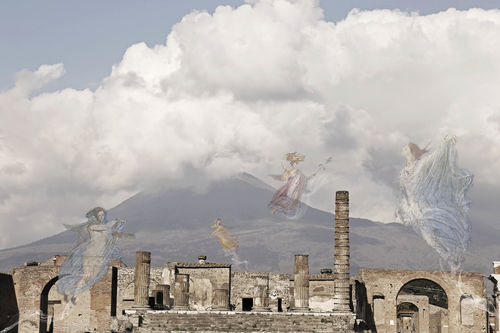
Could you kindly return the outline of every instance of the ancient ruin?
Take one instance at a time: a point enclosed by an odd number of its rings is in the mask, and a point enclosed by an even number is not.
[[[335,221],[331,222],[335,230],[332,241],[334,248],[333,268],[324,268],[318,273],[310,272],[308,254],[290,254],[290,260],[294,260],[294,269],[290,274],[231,271],[231,264],[210,263],[202,254],[195,263],[170,262],[160,267],[150,267],[151,252],[137,251],[135,267],[127,267],[119,261],[114,262],[105,278],[72,299],[66,299],[56,291],[59,268],[65,257],[56,256],[42,263],[30,263],[12,270],[12,275],[2,274],[0,325],[3,329],[16,318],[20,323],[10,331],[26,333],[67,332],[164,332],[178,331],[189,332],[203,331],[208,332],[338,332],[437,333],[488,332],[498,326],[498,310],[492,322],[487,312],[485,287],[481,273],[456,273],[452,272],[364,269],[356,276],[349,276],[349,192],[338,191],[335,200]],[[500,280],[500,263],[496,262],[490,279],[495,283],[495,296],[499,296],[496,283]]]

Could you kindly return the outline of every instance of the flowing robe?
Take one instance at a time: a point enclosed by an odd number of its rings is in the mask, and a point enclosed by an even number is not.
[[[235,236],[231,235],[227,230],[230,230],[222,225],[218,225],[212,234],[217,238],[224,251],[227,253],[234,252],[238,250],[239,249],[239,245],[237,240]]]
[[[464,260],[465,252],[470,244],[470,224],[467,214],[470,202],[466,197],[467,191],[471,186],[473,181],[473,173],[458,167],[457,154],[454,141],[446,138],[435,151],[424,154],[411,165],[407,165],[400,173],[400,193],[398,201],[396,214],[403,223],[410,226],[425,239],[427,243],[435,249],[452,270],[459,270]]]
[[[306,188],[308,179],[299,169],[295,169],[295,174],[287,178],[285,184],[277,190],[267,207],[280,215],[290,219],[295,219],[300,217],[306,212],[302,207],[300,200]]]
[[[79,233],[79,241],[68,258],[63,263],[60,269],[59,274],[60,278],[57,285],[57,289],[60,294],[67,295],[73,295],[84,291],[103,278],[107,273],[112,261],[119,259],[121,255],[119,248],[116,243],[117,238],[115,235],[119,233],[123,228],[125,221],[115,220],[111,222],[100,223],[88,223],[82,226],[78,227]]]

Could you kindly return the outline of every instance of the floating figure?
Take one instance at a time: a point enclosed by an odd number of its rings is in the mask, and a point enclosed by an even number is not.
[[[268,205],[268,208],[271,209],[273,214],[277,214],[290,219],[297,219],[303,216],[308,206],[301,204],[301,200],[304,193],[309,194],[313,193],[312,188],[308,182],[321,171],[325,170],[325,165],[333,159],[330,157],[323,163],[319,165],[317,170],[311,176],[307,177],[297,168],[297,163],[301,162],[305,160],[305,156],[296,152],[285,154],[282,160],[282,166],[284,170],[281,175],[271,175],[274,179],[283,181],[285,184],[277,190]],[[285,164],[288,162],[290,167]]]
[[[414,143],[410,143],[403,148],[402,155],[407,158],[407,163],[400,174],[400,193],[397,205],[396,215],[404,224],[412,226],[426,241],[430,245],[439,253],[441,260],[448,264],[451,270],[455,271],[460,270],[465,258],[465,252],[470,244],[470,224],[467,214],[470,203],[466,195],[473,182],[473,174],[467,170],[459,168],[456,147],[456,136],[446,136],[439,146],[433,151],[421,149]]]
[[[226,256],[230,256],[233,263],[234,268],[239,269],[242,264],[248,269],[248,260],[241,260],[237,252],[239,249],[239,245],[238,241],[235,236],[231,235],[228,231],[231,228],[223,227],[221,218],[217,218],[216,223],[210,227],[214,230],[212,233],[218,240],[225,253]]]
[[[212,225],[213,232],[212,233],[218,240],[223,249],[226,253],[235,252],[239,249],[239,245],[237,240],[235,236],[232,235],[227,231],[231,228],[227,228],[222,225],[222,220],[218,217],[214,225]]]
[[[60,279],[57,283],[57,291],[65,296],[65,300],[69,296],[73,297],[75,294],[83,292],[102,279],[107,273],[112,262],[120,258],[121,254],[119,247],[116,243],[118,238],[127,237],[133,237],[133,234],[120,233],[126,221],[117,219],[110,222],[106,221],[106,212],[102,207],[97,207],[85,214],[89,221],[75,226],[65,225],[66,229],[78,232],[78,240],[70,255],[63,263],[59,272]]]

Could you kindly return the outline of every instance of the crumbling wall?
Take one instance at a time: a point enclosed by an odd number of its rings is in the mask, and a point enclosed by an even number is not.
[[[328,312],[333,311],[334,303],[334,282],[333,278],[329,280],[322,280],[316,279],[315,280],[313,276],[310,280],[309,289],[309,306],[311,311],[320,312]]]
[[[193,310],[209,310],[212,306],[212,301],[215,296],[215,289],[228,289],[229,291],[231,281],[230,280],[230,269],[225,267],[215,268],[217,267],[211,268],[195,267],[191,268],[185,267],[177,267],[177,274],[189,274],[189,307]],[[170,286],[174,285],[171,281]]]
[[[487,331],[487,320],[485,308],[485,289],[482,273],[463,272],[459,274],[454,272],[430,271],[390,270],[362,269],[360,275],[366,289],[368,302],[374,317],[377,332],[395,333],[397,329],[397,297],[402,287],[407,283],[414,280],[425,279],[437,283],[446,292],[448,303],[448,311],[441,315],[441,330],[456,333],[475,333]],[[471,310],[473,325],[461,325],[461,300],[465,297],[471,297],[473,301]],[[378,312],[380,321],[376,319]],[[434,317],[434,323],[438,320]]]
[[[112,299],[113,271],[112,266],[105,277],[84,292],[76,294],[72,297],[65,297],[57,292],[57,285],[59,269],[65,258],[64,256],[56,256],[39,265],[18,267],[13,270],[13,278],[19,311],[19,332],[28,333],[39,333],[40,327],[46,326],[47,330],[52,329],[54,333],[60,333],[92,331],[110,331],[112,323]],[[41,318],[41,313],[44,306],[46,319]]]
[[[271,311],[276,312],[278,311],[278,300],[281,299],[282,307],[284,313],[290,305],[289,289],[290,283],[290,275],[288,274],[250,272],[231,272],[231,303],[234,307],[236,311],[242,311],[242,298],[254,298],[254,288],[256,284],[256,277],[265,275],[269,276],[269,304]]]

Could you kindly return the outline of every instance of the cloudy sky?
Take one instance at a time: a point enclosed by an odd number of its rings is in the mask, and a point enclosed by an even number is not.
[[[445,134],[457,134],[460,165],[475,173],[470,220],[487,222],[495,229],[500,211],[500,10],[494,8],[497,1],[441,1],[438,7],[430,1],[331,1],[295,0],[201,1],[54,1],[11,1],[0,3],[0,248],[15,246],[61,232],[63,223],[77,223],[88,209],[98,205],[110,208],[139,191],[153,189],[159,185],[186,185],[228,177],[246,171],[270,182],[269,173],[280,173],[280,159],[285,152],[298,151],[307,155],[301,169],[307,174],[330,155],[333,159],[323,188],[311,197],[310,205],[331,211],[334,190],[350,190],[352,215],[385,222],[394,221],[395,195],[398,174],[405,162],[399,151],[408,141],[436,146]]]

